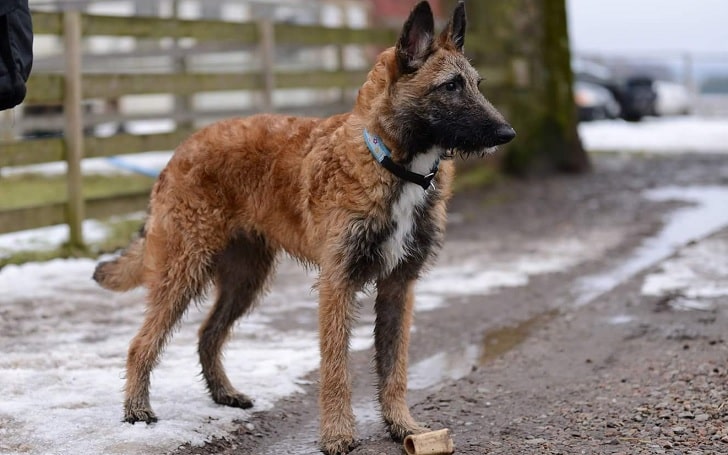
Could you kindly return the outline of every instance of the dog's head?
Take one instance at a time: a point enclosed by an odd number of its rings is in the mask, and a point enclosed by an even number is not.
[[[362,87],[357,103],[370,107],[376,117],[374,128],[394,144],[400,153],[400,159],[407,161],[433,147],[439,147],[444,151],[454,151],[464,154],[481,154],[513,139],[516,133],[504,118],[484,97],[479,90],[480,77],[463,53],[466,20],[464,2],[458,2],[451,19],[439,36],[435,35],[433,14],[427,1],[422,1],[415,7],[404,25],[396,46],[382,53],[366,84]]]

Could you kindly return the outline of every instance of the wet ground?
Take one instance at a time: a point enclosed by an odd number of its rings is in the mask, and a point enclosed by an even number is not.
[[[462,192],[453,199],[447,243],[433,276],[419,288],[427,311],[418,311],[412,337],[409,399],[415,418],[435,428],[450,428],[459,454],[728,454],[728,346],[725,340],[728,317],[728,158],[706,155],[647,157],[605,155],[596,157],[593,174],[526,181],[504,181],[487,190]],[[176,454],[315,454],[317,429],[316,372],[301,381],[303,391],[279,400],[271,410],[242,416],[236,430],[201,447],[185,445]],[[354,454],[401,454],[401,446],[390,441],[379,422],[374,397],[370,348],[353,353],[355,405],[362,442]],[[273,323],[280,331],[292,326],[315,328],[315,309],[304,308],[282,313]],[[363,297],[362,322],[372,322],[370,297]],[[514,267],[527,273],[506,275]]]

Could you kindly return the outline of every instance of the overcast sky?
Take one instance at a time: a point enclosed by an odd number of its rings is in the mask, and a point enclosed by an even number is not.
[[[577,52],[592,51],[608,53],[641,53],[686,51],[697,52],[724,53],[728,58],[728,0],[567,0],[569,15],[569,25],[572,45]]]

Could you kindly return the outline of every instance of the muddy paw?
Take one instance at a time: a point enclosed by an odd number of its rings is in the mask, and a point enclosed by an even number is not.
[[[222,394],[215,396],[213,396],[213,400],[217,403],[222,405],[244,409],[252,408],[254,404],[252,399],[246,395],[242,393],[234,393],[232,394]]]
[[[144,422],[148,424],[154,423],[158,420],[154,412],[150,409],[144,409],[138,408],[136,409],[126,409],[125,412],[124,421],[133,424],[137,422]]]
[[[327,455],[340,455],[347,454],[360,444],[353,436],[342,436],[344,435],[327,438],[322,438],[321,447],[322,452]]]
[[[408,436],[412,434],[418,434],[430,431],[428,427],[424,424],[419,423],[415,422],[409,423],[391,423],[388,425],[388,429],[391,436],[394,441],[401,442]]]

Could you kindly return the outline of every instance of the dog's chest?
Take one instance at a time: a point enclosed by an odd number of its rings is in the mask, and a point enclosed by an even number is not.
[[[411,244],[417,216],[417,211],[422,209],[426,202],[426,193],[419,186],[412,184],[406,184],[401,193],[394,203],[391,210],[391,222],[393,229],[390,235],[381,246],[381,253],[383,261],[383,269],[384,274],[390,272],[406,255],[409,249],[416,246]]]
[[[418,214],[424,211],[427,205],[428,191],[415,184],[406,183],[399,194],[393,202],[390,213],[392,229],[391,233],[382,244],[380,253],[383,261],[382,273],[386,274],[392,271],[407,255],[412,248],[417,248],[413,240],[413,234],[416,228],[416,223],[419,218]],[[433,150],[416,158],[411,165],[411,171],[423,174],[429,173],[439,156],[439,150]]]

